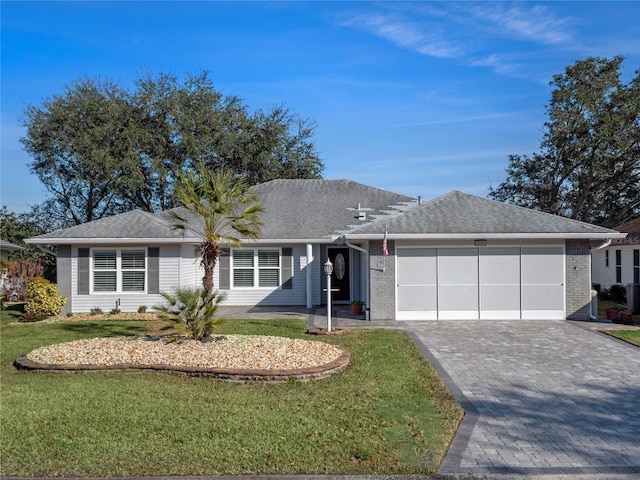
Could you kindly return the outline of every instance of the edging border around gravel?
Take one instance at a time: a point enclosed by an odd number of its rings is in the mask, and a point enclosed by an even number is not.
[[[282,383],[292,380],[305,381],[326,378],[347,368],[351,359],[350,352],[337,346],[343,353],[336,359],[323,365],[295,369],[267,370],[228,369],[162,365],[141,365],[129,364],[107,365],[42,364],[34,362],[27,358],[28,353],[22,354],[13,362],[16,369],[34,373],[40,372],[63,373],[125,371],[160,371],[197,377],[205,377],[220,380],[243,383],[253,382]]]

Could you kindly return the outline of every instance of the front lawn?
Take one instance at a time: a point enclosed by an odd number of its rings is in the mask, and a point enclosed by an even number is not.
[[[19,372],[11,365],[18,355],[41,346],[84,338],[104,336],[138,335],[159,329],[159,321],[106,321],[44,324],[16,324],[14,315],[4,310],[0,319],[1,350],[0,355],[0,474],[27,476],[115,476],[251,474],[388,474],[433,472],[442,459],[463,413],[405,332],[389,330],[354,330],[342,337],[309,337],[303,320],[230,320],[219,328],[220,333],[265,334],[324,341],[339,344],[351,352],[353,363],[346,371],[324,380],[281,384],[238,384],[160,373],[128,373],[116,372],[65,374]]]
[[[607,330],[606,333],[626,341],[633,344],[640,346],[640,330]]]

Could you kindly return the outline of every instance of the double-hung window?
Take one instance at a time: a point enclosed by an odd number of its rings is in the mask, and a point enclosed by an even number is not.
[[[92,251],[92,258],[93,262],[92,266],[93,288],[93,292],[145,292],[146,286],[146,249],[97,249]]]
[[[634,267],[633,276],[633,283],[640,283],[640,250],[638,249],[634,249],[633,252],[633,269]]]
[[[616,283],[619,284],[622,282],[622,251],[618,249],[619,250],[615,250],[616,273]]]
[[[272,288],[280,286],[280,249],[246,249],[234,249],[232,252],[233,287],[240,288]]]

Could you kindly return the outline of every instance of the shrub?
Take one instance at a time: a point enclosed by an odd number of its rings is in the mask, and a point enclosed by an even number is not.
[[[112,315],[116,315],[121,313],[121,312],[120,308],[116,308],[118,307],[114,308],[110,311],[111,316]]]
[[[138,311],[139,314],[143,314],[147,312],[147,306],[143,305],[141,306],[139,306],[137,311]]]
[[[214,318],[219,305],[224,299],[226,295],[215,290],[199,287],[176,287],[172,293],[160,292],[169,305],[153,306],[154,309],[164,314],[161,318],[173,322],[176,329],[185,331],[192,338],[205,341],[212,333],[215,326],[223,322],[223,320]]]
[[[98,315],[102,315],[103,313],[102,309],[99,307],[95,307],[90,310],[90,315],[94,316]]]
[[[41,277],[37,277],[28,281],[26,291],[27,303],[25,307],[25,313],[30,313],[43,318],[58,315],[66,303],[66,297],[60,296],[56,285]]]
[[[613,302],[622,304],[626,304],[626,288],[622,285],[618,284],[614,284],[609,288],[609,292],[610,298]]]
[[[45,316],[39,315],[33,312],[28,312],[24,313],[19,317],[18,322],[25,323],[32,323],[40,321],[45,319],[47,317]]]

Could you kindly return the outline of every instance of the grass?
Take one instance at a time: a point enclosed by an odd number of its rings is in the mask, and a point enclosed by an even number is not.
[[[640,330],[606,330],[605,333],[626,341],[633,344],[640,346]]]
[[[463,413],[406,333],[397,330],[353,330],[345,336],[319,338],[343,346],[351,352],[353,363],[347,370],[324,380],[273,385],[263,384],[237,384],[159,373],[85,373],[75,374],[27,373],[16,371],[11,364],[18,355],[38,347],[85,337],[135,335],[157,330],[162,325],[156,321],[115,321],[37,324],[16,324],[14,313],[3,311],[0,320],[1,335],[0,474],[23,476],[108,476],[256,474],[373,474],[432,473],[442,460]],[[265,334],[319,340],[306,335],[303,320],[230,320],[219,328],[219,333]]]

